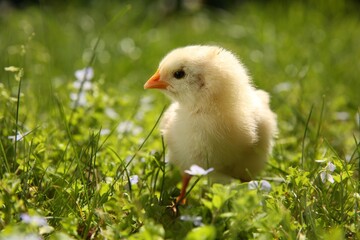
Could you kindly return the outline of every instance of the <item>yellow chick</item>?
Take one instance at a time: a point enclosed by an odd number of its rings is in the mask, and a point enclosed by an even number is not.
[[[223,182],[233,178],[248,181],[258,174],[264,167],[273,145],[273,139],[277,131],[276,115],[272,112],[269,106],[269,95],[264,91],[255,88],[245,68],[239,60],[229,51],[217,46],[209,46],[195,45],[176,49],[167,54],[160,63],[157,71],[144,85],[144,89],[159,89],[174,101],[164,114],[160,127],[168,150],[168,158],[170,162],[176,165],[183,171],[195,164],[203,168],[214,168],[214,172],[209,174],[215,182]],[[182,189],[178,200],[183,199],[185,195],[187,186],[191,176],[184,172]]]

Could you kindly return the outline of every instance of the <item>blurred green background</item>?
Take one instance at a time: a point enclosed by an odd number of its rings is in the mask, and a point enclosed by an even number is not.
[[[16,5],[2,1],[0,13],[0,32],[1,68],[11,65],[26,67],[24,85],[37,95],[45,97],[66,81],[72,81],[74,71],[88,65],[94,51],[96,56],[93,66],[97,77],[101,77],[107,87],[118,89],[119,93],[131,91],[142,91],[142,85],[156,68],[159,61],[170,50],[180,46],[192,44],[217,44],[234,51],[247,66],[257,85],[271,91],[279,83],[288,82],[300,86],[303,92],[298,98],[308,98],[312,103],[320,100],[324,94],[329,101],[338,98],[345,102],[346,107],[354,110],[358,107],[360,83],[359,77],[360,61],[359,3],[351,1],[232,1],[219,8],[213,3],[194,4],[196,1],[127,1],[73,1],[29,3],[25,1]],[[0,75],[3,82],[6,73],[2,70]],[[94,47],[99,38],[99,44]]]
[[[290,127],[295,131],[303,131],[293,126],[304,123],[312,105],[319,110],[324,101],[327,122],[331,126],[345,120],[356,125],[360,100],[360,73],[360,45],[359,2],[350,0],[336,1],[224,1],[172,1],[90,1],[40,2],[22,1],[15,5],[13,1],[1,3],[0,20],[1,82],[13,89],[16,97],[17,83],[11,80],[11,73],[4,71],[4,67],[13,66],[23,67],[25,75],[21,85],[26,97],[22,113],[33,119],[33,127],[40,121],[46,121],[53,116],[49,113],[55,109],[54,94],[62,101],[64,106],[68,106],[69,98],[68,86],[74,81],[74,71],[91,65],[95,72],[95,81],[101,85],[101,89],[114,98],[127,99],[127,107],[132,110],[140,97],[146,95],[154,95],[156,104],[154,112],[159,113],[162,107],[169,102],[162,94],[154,91],[143,91],[143,84],[153,73],[162,57],[173,48],[193,44],[216,44],[229,49],[238,55],[248,69],[256,85],[271,93],[273,110],[278,113],[280,129]],[[351,128],[341,123],[341,134],[336,130],[328,130],[329,138],[334,140],[340,149],[346,145],[341,136],[345,132],[352,135]]]

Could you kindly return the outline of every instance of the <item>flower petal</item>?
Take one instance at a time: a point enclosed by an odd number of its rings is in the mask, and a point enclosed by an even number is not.
[[[200,216],[194,216],[186,215],[182,215],[181,217],[180,215],[180,220],[184,221],[191,222],[196,226],[200,226],[203,225],[202,221],[202,217]]]
[[[93,68],[89,67],[79,70],[75,71],[75,76],[77,80],[82,81],[89,81],[93,78],[94,74]]]
[[[326,177],[327,175],[327,179],[330,183],[334,183],[334,179],[332,175],[328,173],[327,173]]]
[[[328,174],[324,171],[320,173],[320,177],[323,183],[327,182],[326,181],[326,174]]]
[[[211,172],[214,171],[214,168],[210,168],[206,170],[206,175]]]
[[[264,180],[261,180],[260,183],[260,189],[265,192],[270,192],[271,190],[271,185],[268,181]]]
[[[129,177],[130,179],[131,186],[132,185],[137,184],[139,180],[139,179],[138,175],[133,175]]]
[[[326,167],[327,170],[331,172],[333,172],[336,168],[336,167],[333,163],[329,162]]]
[[[259,182],[257,181],[250,181],[248,184],[248,189],[253,190],[257,189],[259,185]]]
[[[184,172],[190,175],[195,176],[193,175],[202,176],[207,175],[209,173],[214,170],[214,168],[210,168],[206,170],[199,166],[194,164],[190,168],[190,170],[185,170]]]
[[[73,84],[74,88],[76,89],[80,89],[82,86],[82,90],[86,91],[87,90],[91,90],[92,88],[92,83],[88,81],[83,82],[82,80],[76,80]]]
[[[48,224],[45,218],[41,216],[30,216],[29,214],[25,213],[24,213],[20,215],[22,222],[30,224],[36,226],[47,226]]]

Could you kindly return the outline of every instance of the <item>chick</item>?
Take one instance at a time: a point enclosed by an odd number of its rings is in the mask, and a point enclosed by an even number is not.
[[[174,101],[164,114],[160,127],[168,150],[168,161],[178,166],[181,171],[189,169],[191,165],[195,164],[205,168],[214,167],[214,172],[210,175],[215,182],[223,182],[233,178],[248,181],[258,174],[264,167],[273,145],[273,139],[277,131],[276,115],[272,112],[269,106],[269,96],[266,92],[255,88],[245,68],[239,60],[229,51],[217,46],[205,46],[195,45],[176,49],[167,54],[160,63],[157,71],[144,85],[145,89],[159,89]],[[184,173],[182,190],[178,200],[182,199],[185,195],[190,176]]]

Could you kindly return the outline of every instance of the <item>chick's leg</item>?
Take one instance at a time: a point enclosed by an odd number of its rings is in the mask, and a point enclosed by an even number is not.
[[[185,194],[186,196],[186,190],[192,176],[188,174],[184,173],[184,175],[182,177],[182,186],[180,194],[177,198],[176,201],[176,203],[182,204],[182,205],[186,203]]]

